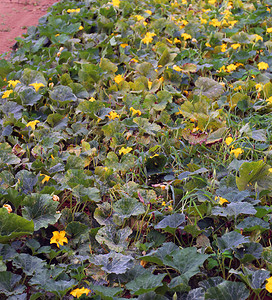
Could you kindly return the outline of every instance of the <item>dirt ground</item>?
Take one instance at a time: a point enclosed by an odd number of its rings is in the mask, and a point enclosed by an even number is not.
[[[59,0],[0,0],[0,55],[11,50],[11,48],[16,42],[14,39],[27,31],[27,27],[30,26],[37,25],[39,18],[46,14],[49,7]]]

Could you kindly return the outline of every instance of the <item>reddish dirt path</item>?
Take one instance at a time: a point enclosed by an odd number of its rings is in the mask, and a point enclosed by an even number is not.
[[[0,0],[0,55],[5,52],[10,51],[12,46],[17,42],[14,39],[27,31],[27,27],[37,25],[39,18],[46,14],[49,7],[55,3],[59,0]]]

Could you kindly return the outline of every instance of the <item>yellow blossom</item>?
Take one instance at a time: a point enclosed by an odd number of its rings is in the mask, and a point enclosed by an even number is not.
[[[268,28],[267,29],[267,33],[272,33],[272,27]]]
[[[75,289],[69,293],[71,294],[71,295],[77,298],[82,297],[80,296],[84,294],[88,295],[91,291],[92,290],[82,287],[84,288],[78,289],[80,288]]]
[[[265,100],[270,104],[272,104],[272,96],[267,99]]]
[[[65,236],[66,232],[64,231],[59,231],[61,232],[55,231],[53,232],[53,236],[50,240],[50,244],[54,243],[58,244],[57,245],[58,248],[60,244],[61,245],[63,246],[63,243],[68,243],[68,239]]]
[[[150,90],[152,86],[152,81],[149,80],[148,83],[148,89]]]
[[[217,19],[213,19],[208,23],[211,25],[215,27],[219,27],[221,24],[221,22]]]
[[[166,202],[164,200],[162,203],[162,206],[166,206]]]
[[[182,33],[181,36],[182,38],[183,36],[184,40],[190,39],[193,37],[191,35],[186,33]]]
[[[83,26],[79,26],[79,30],[83,30],[85,28]]]
[[[226,67],[223,65],[217,72],[221,73],[222,72],[226,72]]]
[[[13,90],[7,90],[3,93],[2,98],[5,99],[3,98],[8,98],[13,92]]]
[[[231,64],[226,67],[227,72],[231,72],[236,70],[237,68],[237,66],[233,64]]]
[[[4,204],[3,207],[7,209],[8,213],[11,213],[12,211],[12,207],[8,204]]]
[[[18,80],[9,80],[8,82],[8,86],[11,87],[12,85],[13,89],[14,89],[17,84],[21,82]]]
[[[268,170],[271,174],[272,172],[272,168],[269,168]]]
[[[44,184],[44,183],[49,181],[51,177],[47,175],[43,174],[40,174],[40,176],[44,176],[43,181],[42,179],[42,184]]]
[[[124,148],[123,146],[119,151],[119,155],[124,154],[126,154],[132,151],[134,149],[130,147]]]
[[[40,122],[37,120],[33,120],[35,121],[31,121],[26,124],[26,127],[31,127],[33,131],[34,129],[35,131],[36,124]]]
[[[80,8],[76,9],[69,9],[68,8],[67,13],[79,13],[80,12]]]
[[[215,199],[215,200],[219,202],[220,205],[223,205],[224,203],[228,203],[230,202],[226,199],[225,198],[216,196]]]
[[[240,148],[237,148],[230,151],[231,155],[233,153],[235,157],[235,158],[239,158],[237,157],[245,151]]]
[[[213,47],[209,44],[211,43],[206,42],[205,45],[207,47]]]
[[[182,0],[182,4],[187,4],[187,0]]]
[[[205,19],[201,18],[201,20],[200,18],[201,24],[207,24],[208,21]]]
[[[115,75],[114,81],[118,84],[123,81],[124,81],[124,77],[120,74],[116,76]]]
[[[108,116],[110,118],[108,119],[114,120],[115,118],[119,118],[120,117],[115,111],[111,111]]]
[[[239,21],[233,20],[235,21],[229,21],[230,27],[232,27]]]
[[[125,48],[129,45],[126,43],[122,43],[120,46],[120,47]]]
[[[92,97],[88,100],[91,102],[93,102],[97,100],[93,97]]]
[[[180,72],[182,71],[182,68],[178,67],[180,66],[174,65],[173,68],[175,71]]]
[[[260,93],[261,89],[262,91],[263,85],[259,83],[255,85],[256,91],[257,89]]]
[[[135,63],[139,62],[137,59],[133,58],[129,61]]]
[[[242,46],[238,43],[235,44],[232,44],[231,47],[232,48],[235,50],[240,47]]]
[[[132,107],[130,107],[130,111],[132,111],[132,116],[135,116],[133,115],[138,114],[140,116],[142,114],[140,110],[137,110]]]
[[[210,5],[214,5],[216,2],[216,0],[208,0],[208,2]]]
[[[139,15],[135,15],[135,16],[137,20],[138,21],[145,20],[145,18],[143,16]]]
[[[221,47],[221,52],[226,52],[227,50],[227,44],[222,44]]]
[[[40,88],[46,86],[42,83],[34,82],[36,83],[29,84],[29,86],[33,86],[34,87],[36,92],[38,92],[38,91]]]
[[[227,137],[225,140],[225,142],[227,145],[228,146],[233,142],[233,138],[231,137]]]
[[[150,10],[145,10],[145,14],[146,13],[150,15],[152,15],[152,11]]]
[[[177,39],[179,38],[174,38],[174,44],[181,43],[181,40]]]
[[[156,35],[155,33],[147,32],[145,36],[142,40],[142,41],[144,44],[148,44],[152,42],[153,40],[153,36],[157,36]]]
[[[262,41],[263,41],[263,40],[262,36],[261,36],[257,34],[255,34],[255,42],[258,42],[259,40]]]
[[[119,7],[120,3],[120,0],[112,0],[111,4],[116,7]]]
[[[265,284],[265,289],[270,293],[272,293],[272,277],[268,277],[270,278],[266,279],[267,281],[266,286]]]
[[[260,62],[259,64],[258,62],[258,69],[261,70],[265,70],[269,68],[269,65],[268,64],[264,62]]]

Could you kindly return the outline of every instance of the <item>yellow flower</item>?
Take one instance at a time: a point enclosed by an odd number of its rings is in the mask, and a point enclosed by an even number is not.
[[[111,4],[116,7],[119,7],[120,3],[120,0],[112,0]]]
[[[137,59],[133,58],[129,61],[135,63],[139,62]]]
[[[152,11],[150,10],[145,10],[145,14],[146,13],[150,15],[152,15]]]
[[[125,48],[129,45],[126,43],[124,43],[120,45],[122,48]]]
[[[272,168],[269,168],[268,170],[271,174],[272,172]]]
[[[148,44],[152,42],[153,40],[153,36],[157,36],[156,35],[155,33],[147,32],[145,36],[142,40],[142,41],[144,44]]]
[[[233,138],[231,137],[227,137],[225,141],[225,142],[227,145],[228,146],[233,142]]]
[[[143,16],[139,15],[135,15],[135,16],[137,19],[137,21],[145,20],[145,18]]]
[[[130,107],[130,111],[132,111],[132,116],[135,116],[133,115],[138,114],[140,116],[142,114],[140,110],[136,110],[132,107]]]
[[[8,204],[4,204],[3,207],[7,209],[8,213],[11,213],[12,211],[12,207]]]
[[[272,33],[272,27],[268,28],[267,29],[267,33]]]
[[[234,26],[238,21],[237,21],[233,20],[235,21],[229,21],[230,27]]]
[[[265,289],[270,293],[272,293],[272,277],[271,277],[267,279],[266,278],[267,282],[265,286]]]
[[[227,44],[222,44],[221,47],[221,52],[226,52],[227,50]]]
[[[166,202],[164,200],[162,203],[162,206],[166,206]]]
[[[108,116],[110,118],[108,119],[114,120],[115,118],[119,118],[120,117],[115,111],[111,111]]]
[[[175,38],[174,38],[174,44],[181,43],[181,41],[179,39]]]
[[[208,0],[208,3],[212,5],[214,5],[216,2],[216,0]]]
[[[33,86],[34,87],[36,92],[38,92],[38,91],[40,88],[46,86],[42,83],[40,83],[34,82],[36,83],[29,84],[29,86]]]
[[[231,47],[235,50],[240,47],[242,46],[238,43],[236,44],[232,44]]]
[[[186,33],[182,33],[181,36],[182,38],[183,36],[184,40],[190,39],[193,37],[191,35]]]
[[[233,153],[235,157],[235,158],[239,158],[237,157],[245,151],[240,148],[236,148],[238,149],[234,149],[230,151],[231,155]]]
[[[13,90],[7,90],[3,93],[2,98],[5,99],[3,98],[8,98],[13,92]]]
[[[9,80],[8,82],[8,86],[11,87],[12,85],[13,89],[14,89],[17,84],[21,82],[18,80]]]
[[[230,202],[226,199],[225,198],[216,196],[215,199],[217,202],[217,199],[221,206],[222,205],[225,203],[229,203]]]
[[[123,81],[124,81],[124,77],[120,74],[116,76],[115,75],[114,81],[118,84]]]
[[[205,19],[201,18],[201,20],[200,18],[201,24],[207,24],[208,21]]]
[[[150,90],[152,86],[152,81],[148,81],[148,89]]]
[[[260,62],[259,64],[258,62],[258,69],[261,70],[265,70],[269,68],[269,65],[268,64],[264,62]]]
[[[57,247],[59,247],[59,244],[63,246],[63,243],[68,243],[68,239],[65,236],[66,232],[64,231],[59,231],[61,232],[55,231],[53,232],[53,236],[50,240],[50,244],[55,243],[57,244]]]
[[[85,27],[81,26],[80,25],[79,30],[83,30],[84,28]]]
[[[130,147],[124,148],[123,146],[119,151],[119,155],[124,154],[126,154],[132,151],[134,149]]]
[[[219,27],[221,24],[220,20],[219,22],[218,19],[213,19],[208,23],[211,25],[215,27]]]
[[[261,36],[257,34],[255,34],[255,42],[258,42],[259,40],[262,41],[263,41],[263,40],[262,36]]]
[[[233,64],[229,64],[231,65],[228,65],[226,69],[227,69],[227,72],[231,72],[236,70],[237,68],[237,66]]]
[[[74,289],[74,290],[70,292],[70,294],[77,298],[81,297],[82,294],[84,294],[88,295],[91,291],[92,290],[82,287],[84,288],[78,289],[80,288]]]
[[[270,104],[272,104],[272,96],[267,99],[265,100]]]
[[[178,67],[180,66],[174,65],[173,68],[175,71],[180,72],[182,71],[182,68]]]
[[[226,71],[226,67],[224,65],[216,72],[222,73],[220,72],[225,72]]]
[[[91,102],[92,102],[96,101],[94,97],[92,97],[88,100]]]
[[[42,184],[44,184],[44,183],[49,181],[51,177],[47,175],[43,174],[40,174],[40,176],[44,176],[43,181],[42,179]]]
[[[209,44],[211,43],[206,42],[205,45],[207,47],[211,47],[209,48],[213,47]]]
[[[257,89],[260,93],[261,89],[262,91],[263,85],[259,83],[255,85],[256,91]]]
[[[31,121],[26,124],[26,127],[31,127],[33,131],[34,129],[35,131],[35,127],[38,122],[39,124],[39,121],[37,120],[33,120],[35,121]]]

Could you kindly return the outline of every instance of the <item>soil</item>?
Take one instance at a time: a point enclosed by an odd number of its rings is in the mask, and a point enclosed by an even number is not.
[[[39,18],[46,14],[48,10],[54,3],[58,2],[58,0],[0,0],[0,58],[2,53],[10,52],[13,45],[16,43],[15,38],[27,32],[27,27],[37,25]]]

